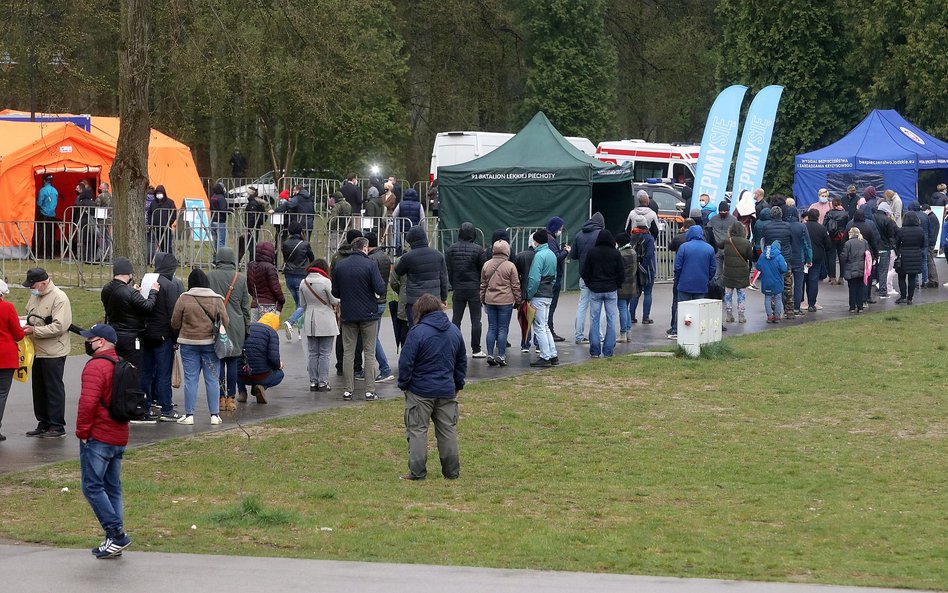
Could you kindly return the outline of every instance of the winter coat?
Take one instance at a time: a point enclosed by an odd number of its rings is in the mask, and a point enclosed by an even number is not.
[[[458,241],[450,246],[445,255],[449,283],[453,291],[460,295],[470,296],[477,293],[480,288],[481,280],[481,269],[480,256],[483,249],[474,242],[476,235],[476,230],[473,224],[466,222],[461,225],[458,235]]]
[[[392,259],[384,249],[380,248],[373,248],[368,255],[369,259],[377,264],[382,279],[385,280],[389,278],[393,264]],[[385,304],[387,297],[387,291],[377,298],[378,304]]]
[[[183,283],[174,276],[178,266],[178,262],[173,254],[160,252],[155,256],[154,271],[159,274],[158,281],[160,288],[153,307],[146,317],[144,339],[152,344],[159,344],[168,339],[174,339],[177,335],[170,322],[177,300],[184,291]]]
[[[771,223],[772,219],[770,211],[770,207],[764,207],[760,212],[757,222],[754,225],[753,230],[754,248],[761,251],[766,245],[762,245],[766,228]]]
[[[528,247],[527,249],[518,253],[512,260],[518,272],[521,289],[521,302],[527,300],[527,291],[529,284],[529,276],[533,260],[535,256],[535,252],[532,247]],[[948,229],[948,224],[945,228]]]
[[[426,398],[453,399],[464,386],[467,367],[467,360],[464,341],[459,329],[453,325],[443,311],[434,311],[425,316],[410,329],[399,358],[398,388]]]
[[[849,221],[849,217],[845,209],[833,209],[827,212],[822,221],[824,228],[828,228],[828,220],[835,220],[838,228],[837,235],[836,237],[830,236],[831,241],[843,243],[846,239],[846,234],[845,230]]]
[[[937,215],[930,211],[926,216],[928,221],[928,245],[931,250],[937,248],[938,242],[939,220]]]
[[[872,214],[872,218],[878,231],[878,238],[879,240],[878,247],[880,251],[890,250],[894,248],[898,232],[898,227],[893,219],[883,211],[878,210]]]
[[[71,347],[68,329],[72,322],[72,314],[70,302],[67,295],[50,281],[45,292],[37,296],[31,295],[25,307],[27,324],[33,326],[32,338],[36,358],[55,358],[67,356],[70,351]],[[45,322],[47,318],[51,318],[49,323]]]
[[[224,304],[223,297],[209,288],[197,287],[189,290],[181,295],[175,305],[171,320],[171,326],[178,334],[177,342],[181,344],[194,345],[212,345],[215,339],[214,328],[214,320],[217,315],[221,316],[222,324],[226,326],[229,321],[227,308]]]
[[[762,235],[762,241],[760,247],[762,249],[776,241],[780,242],[783,257],[787,261],[788,265],[791,263],[792,239],[792,233],[790,223],[783,220],[772,220],[764,229]]]
[[[509,258],[510,247],[505,241],[497,241],[493,248],[495,256],[482,268],[479,289],[481,303],[495,305],[519,305],[522,301],[522,290],[518,271],[516,266]]]
[[[744,237],[731,235],[724,243],[723,274],[724,288],[748,288],[750,272],[753,261],[753,248],[750,241]]]
[[[56,216],[56,212],[58,201],[58,191],[52,186],[50,182],[44,182],[44,186],[39,190],[37,201],[37,206],[39,207],[41,214],[47,217],[52,218]]]
[[[570,254],[571,259],[578,260],[582,269],[587,254],[594,246],[599,233],[604,227],[604,219],[601,213],[597,212],[583,225],[580,232],[575,236]]]
[[[624,281],[624,268],[621,256],[615,246],[614,240],[609,230],[604,230],[599,233],[594,247],[587,255],[580,274],[589,290],[596,293],[610,293],[619,289]]]
[[[282,311],[286,300],[275,264],[275,248],[272,243],[265,241],[256,244],[254,261],[250,262],[247,267],[247,289],[251,297],[250,308],[258,308],[261,304],[270,305],[276,305],[278,311]]]
[[[569,250],[561,247],[554,233],[549,233],[548,246],[552,253],[556,256],[557,264],[557,277],[555,283],[555,287],[557,286],[562,287],[565,273],[565,261],[569,254]]]
[[[858,211],[854,219],[847,224],[847,234],[849,229],[854,227],[859,229],[863,237],[867,244],[873,259],[879,258],[879,250],[876,227],[873,223],[867,220],[863,212]]]
[[[734,223],[738,222],[736,217],[728,213],[726,216],[720,216],[720,214],[713,216],[708,220],[705,231],[705,240],[717,250],[723,249],[731,228]]]
[[[148,224],[159,229],[169,228],[173,225],[177,217],[177,212],[175,203],[166,195],[163,199],[155,199],[151,204],[147,213]]]
[[[677,251],[674,265],[675,275],[678,280],[679,291],[697,294],[703,294],[707,292],[709,282],[715,275],[717,266],[713,247],[704,241],[702,227],[694,226],[688,230],[686,237],[687,241]]]
[[[655,239],[658,234],[658,218],[656,212],[652,210],[649,206],[638,206],[629,212],[625,225],[626,232],[631,233],[636,226],[636,219],[640,218],[644,220],[644,225]]]
[[[372,321],[379,319],[377,296],[386,294],[386,286],[380,275],[377,264],[368,258],[366,254],[360,251],[353,251],[351,255],[344,260],[338,263],[332,274],[331,294],[341,301],[341,321],[350,323]]]
[[[407,275],[407,289],[406,294],[407,304],[413,305],[423,294],[431,294],[439,298],[443,302],[447,300],[448,294],[448,274],[444,255],[429,246],[426,233],[421,227],[415,226],[407,232],[406,239],[411,247],[410,251],[401,257],[395,267],[396,275]]]
[[[351,206],[353,212],[361,213],[363,200],[361,190],[358,185],[347,180],[341,184],[340,190],[346,200]]]
[[[251,300],[245,275],[236,270],[235,259],[233,249],[229,247],[222,247],[218,251],[215,261],[216,268],[210,271],[207,275],[211,289],[226,299],[226,304],[228,319],[226,326],[228,337],[238,352],[242,349],[251,320],[250,313]],[[233,289],[230,288],[233,281]]]
[[[128,442],[129,428],[127,422],[118,422],[109,415],[108,408],[111,403],[115,365],[107,360],[118,361],[119,357],[112,348],[98,350],[86,363],[81,374],[81,386],[76,423],[76,436],[81,440],[94,439],[100,442],[115,446],[125,446]]]
[[[556,259],[546,243],[534,248],[534,256],[530,265],[527,292],[526,296],[529,300],[535,297],[544,298],[552,298],[553,294],[553,286],[556,276]]]
[[[259,229],[263,224],[266,213],[269,209],[268,205],[264,199],[255,196],[249,197],[246,205],[244,211],[245,226],[249,229]]]
[[[843,277],[847,279],[856,279],[863,280],[865,273],[865,253],[869,248],[867,241],[863,239],[851,238],[845,243],[842,254],[843,258]]]
[[[760,274],[761,284],[761,291],[766,295],[778,295],[783,292],[784,284],[784,275],[788,270],[788,266],[782,254],[780,242],[776,241],[764,249],[756,265]]]
[[[222,186],[220,187],[215,187],[215,191],[209,199],[209,204],[211,215],[211,222],[222,223],[226,223],[228,214],[231,210]]]
[[[0,369],[19,369],[19,349],[17,343],[24,339],[24,334],[14,305],[0,298]]]
[[[308,337],[318,337],[335,336],[339,334],[339,330],[336,318],[335,309],[340,302],[332,293],[332,281],[319,273],[314,272],[309,274],[301,285],[299,293],[301,306],[306,310],[302,328],[302,333]]]
[[[148,298],[144,298],[139,291],[125,282],[114,278],[103,289],[99,295],[104,307],[106,323],[112,326],[118,335],[137,337],[143,334],[146,328],[146,322],[150,312],[154,309],[159,291],[154,289],[150,290]]]
[[[246,356],[250,369],[249,376],[267,375],[276,370],[280,370],[280,355],[279,336],[273,328],[260,322],[255,322],[250,324],[247,337],[242,350]]]
[[[617,299],[631,299],[637,296],[641,293],[641,288],[637,282],[638,257],[631,245],[627,244],[618,248],[621,257],[624,271],[624,279],[622,285],[618,288]]]
[[[311,246],[297,234],[289,237],[283,242],[281,248],[284,260],[284,264],[283,271],[285,275],[306,276],[310,265],[315,259]]]
[[[812,262],[812,251],[809,239],[809,235],[805,226],[798,221],[790,221],[791,239],[791,246],[790,257],[788,262],[792,270],[796,271],[800,271],[806,263]]]
[[[381,197],[377,196],[371,198],[366,204],[364,213],[366,217],[379,218],[386,216],[386,209]]]
[[[393,212],[393,216],[400,218],[407,218],[410,222],[412,226],[426,226],[424,209],[419,201],[417,193],[412,189],[408,189],[404,195],[404,199],[400,201]]]
[[[352,207],[344,197],[337,200],[332,208],[331,217],[334,218],[347,218],[352,216]]]
[[[905,217],[902,227],[896,238],[895,249],[900,261],[900,268],[896,271],[901,274],[920,274],[923,267],[927,266],[927,238],[926,233],[920,225],[916,213],[910,211]]]
[[[509,232],[505,229],[496,229],[493,234],[490,242],[485,249],[481,252],[480,261],[480,267],[482,268],[489,260],[493,258],[493,244],[501,240],[506,242],[510,245],[511,241]],[[526,282],[522,280],[522,285],[526,290]]]
[[[822,266],[832,253],[835,258],[835,249],[824,225],[815,221],[809,221],[804,224],[808,233],[812,256],[812,264],[816,267]]]

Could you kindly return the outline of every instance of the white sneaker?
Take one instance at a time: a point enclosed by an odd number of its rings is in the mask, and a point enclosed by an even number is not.
[[[292,326],[289,321],[285,321],[284,324],[284,330],[285,336],[288,341],[292,341]]]
[[[184,425],[194,425],[194,420],[193,415],[186,415],[179,418],[176,423]]]
[[[472,354],[472,357],[480,359],[485,358],[487,357],[486,353],[482,350]]]
[[[218,415],[211,415],[210,422],[211,425],[218,425],[222,424],[222,420],[220,416]]]

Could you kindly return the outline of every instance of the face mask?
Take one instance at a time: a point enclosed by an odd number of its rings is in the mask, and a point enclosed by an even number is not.
[[[819,202],[822,203],[826,203],[828,202],[828,198],[824,196],[823,196],[819,198]]]
[[[708,204],[708,202],[701,202],[701,207],[703,208],[707,206]]]
[[[85,351],[88,356],[93,356],[96,351],[97,350],[93,347],[92,343],[88,341],[84,343]]]
[[[31,295],[36,296],[40,296],[40,294],[41,294],[39,289],[31,288],[30,291]]]
[[[156,199],[164,199],[164,194],[157,194],[156,197]]]

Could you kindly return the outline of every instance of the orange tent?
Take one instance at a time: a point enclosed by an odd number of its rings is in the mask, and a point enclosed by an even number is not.
[[[207,207],[207,197],[188,146],[152,128],[149,146],[149,182],[151,186],[164,185],[168,195],[177,205],[181,206],[183,199],[201,199]],[[118,138],[120,121],[119,117],[105,117],[93,116],[90,134],[111,145],[114,159],[115,146]],[[0,111],[0,115],[20,115],[29,116],[28,112],[7,109]],[[108,176],[104,174],[101,180],[108,180]],[[0,146],[4,145],[4,140],[0,139]]]
[[[30,221],[34,219],[37,193],[43,184],[42,178],[45,173],[52,173],[60,197],[57,209],[58,218],[62,218],[63,210],[75,203],[74,187],[82,178],[94,182],[107,178],[115,153],[115,147],[69,123],[40,123],[0,121],[0,246],[10,247],[30,244],[32,235],[32,224],[18,225],[1,224],[5,221]]]

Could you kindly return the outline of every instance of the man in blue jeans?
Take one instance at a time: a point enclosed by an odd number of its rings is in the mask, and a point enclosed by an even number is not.
[[[570,253],[570,258],[579,261],[581,270],[585,262],[586,256],[594,246],[599,233],[604,227],[604,216],[597,211],[583,226],[575,238]],[[585,333],[586,316],[589,303],[590,292],[585,282],[580,278],[580,297],[575,320],[575,344],[588,343]],[[599,319],[591,320],[590,331],[594,328],[599,331]]]
[[[386,382],[394,379],[389,362],[380,341],[381,326],[387,303],[387,293],[377,298],[379,316],[376,343],[376,360],[380,371],[376,377],[376,382]],[[392,261],[385,249],[379,247],[377,233],[368,231],[364,236],[369,241],[369,252],[368,257],[378,265],[380,274],[385,282],[389,279],[392,266]]]
[[[80,463],[82,491],[105,533],[105,540],[91,551],[96,558],[103,559],[117,558],[132,543],[124,528],[121,475],[121,462],[128,440],[128,423],[116,421],[111,417],[108,409],[111,402],[115,364],[120,359],[114,350],[118,335],[110,325],[98,324],[80,334],[85,338],[85,350],[92,357],[83,368],[76,426],[76,434],[80,442]]]

